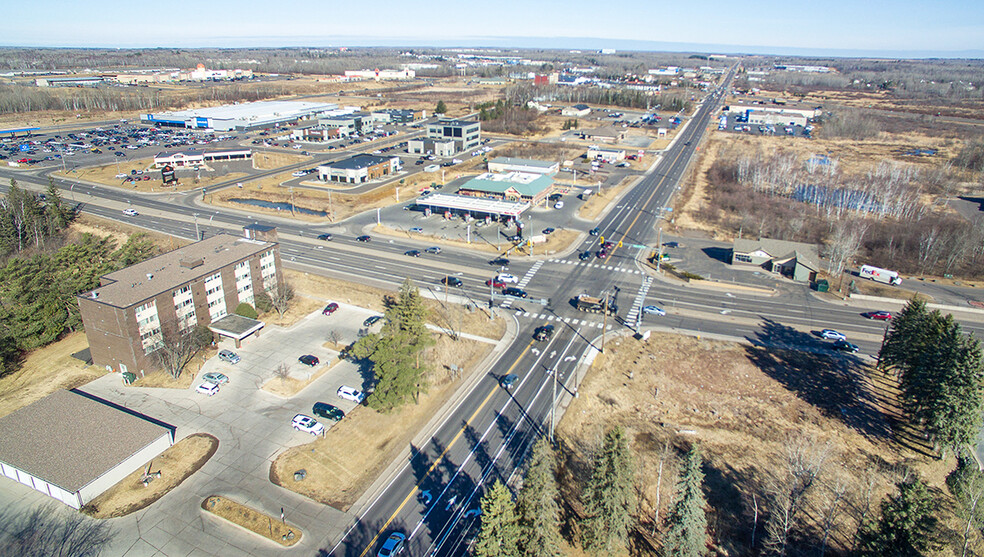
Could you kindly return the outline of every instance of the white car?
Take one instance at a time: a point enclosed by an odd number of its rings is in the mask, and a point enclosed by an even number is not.
[[[218,384],[209,381],[205,381],[196,387],[195,391],[202,394],[209,396],[216,394],[219,390]]]
[[[563,208],[564,204],[563,201],[558,201],[554,206],[555,209],[559,209]]]
[[[295,177],[302,177],[306,175],[306,172],[302,170],[300,170],[292,173],[292,176]]]
[[[137,216],[140,214],[134,209],[131,208],[123,210],[123,214],[127,216]]]
[[[649,305],[651,306],[644,306],[642,309],[643,313],[647,314],[651,314],[659,316],[666,316],[666,311],[656,306]]]
[[[364,393],[352,387],[342,385],[337,391],[337,396],[342,399],[351,401],[359,404],[363,401],[365,397]]]
[[[293,417],[291,425],[296,431],[301,431],[315,435],[319,435],[323,434],[325,429],[324,425],[320,423],[312,417],[302,414],[298,414]]]
[[[499,274],[496,278],[497,281],[505,283],[519,283],[519,278],[514,275],[508,274]]]
[[[846,335],[842,333],[832,329],[825,329],[820,332],[820,336],[825,339],[832,340],[839,340],[846,341],[847,339]]]

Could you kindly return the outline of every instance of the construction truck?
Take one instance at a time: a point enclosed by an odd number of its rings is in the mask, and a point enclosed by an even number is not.
[[[580,294],[575,299],[575,305],[578,310],[593,313],[604,313],[606,306],[605,298],[587,296],[587,294]],[[607,305],[607,311],[609,315],[615,315],[618,309],[613,299],[609,299]]]

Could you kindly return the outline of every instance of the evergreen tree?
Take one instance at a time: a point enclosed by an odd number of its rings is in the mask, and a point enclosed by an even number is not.
[[[623,430],[619,425],[606,434],[601,450],[595,457],[591,477],[587,485],[583,496],[586,516],[584,527],[587,548],[605,554],[610,554],[624,551],[631,519],[636,507],[636,502],[633,459]]]
[[[863,528],[856,554],[860,557],[915,557],[923,555],[937,546],[935,531],[938,523],[935,505],[926,485],[919,479],[897,484],[898,492],[881,503],[882,516],[877,523],[870,523]]]
[[[701,557],[706,554],[707,522],[705,511],[706,502],[702,490],[704,476],[701,467],[702,462],[699,450],[695,444],[688,452],[684,461],[683,473],[677,485],[677,498],[669,517],[670,526],[665,539],[663,550],[664,555],[676,557]]]
[[[435,109],[435,113],[438,114],[446,114],[447,112],[447,108],[443,100],[439,100]]]
[[[520,532],[519,542],[520,554],[530,557],[551,557],[560,555],[560,526],[558,498],[559,494],[556,479],[556,455],[546,437],[541,437],[534,446],[522,489],[519,494],[517,504]]]
[[[474,557],[492,557],[513,556],[518,554],[517,540],[519,533],[514,505],[508,488],[501,481],[496,481],[492,488],[484,495],[481,501],[481,528],[473,552]]]
[[[929,314],[924,301],[913,298],[892,320],[891,329],[879,354],[879,364],[884,368],[904,369],[910,365],[915,347],[925,345],[924,324]]]

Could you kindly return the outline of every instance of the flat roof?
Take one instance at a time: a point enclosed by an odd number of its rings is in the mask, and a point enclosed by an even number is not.
[[[208,118],[218,120],[249,120],[288,119],[302,115],[331,110],[337,108],[337,104],[294,101],[259,101],[253,102],[163,113],[151,115],[155,118],[165,118],[171,120],[187,120],[197,118]]]
[[[235,314],[229,314],[209,324],[209,329],[218,334],[233,338],[242,339],[265,326],[264,322]]]
[[[433,194],[424,198],[419,198],[415,201],[417,205],[436,207],[490,214],[513,216],[519,216],[530,207],[530,203],[523,203],[504,201],[452,194]]]
[[[531,159],[508,157],[496,157],[490,161],[491,163],[534,167],[548,169],[554,166],[558,165],[558,163],[553,161],[546,161]]]
[[[320,167],[339,169],[356,170],[366,168],[388,162],[396,157],[386,157],[364,154],[358,154],[346,159],[322,165]]]
[[[166,435],[172,435],[173,428],[119,409],[82,392],[58,390],[51,394],[0,419],[0,461],[73,493],[78,491],[129,457]]]
[[[552,178],[546,175],[520,172],[494,173],[488,172],[475,177],[460,186],[459,190],[464,189],[504,194],[508,189],[514,189],[522,195],[532,197],[551,187],[553,183]]]
[[[101,277],[104,285],[79,296],[117,307],[124,308],[151,298],[160,293],[169,291],[201,277],[211,274],[228,265],[273,248],[277,243],[249,239],[229,234],[219,234],[105,275]],[[192,267],[189,262],[202,262]]]
[[[450,119],[444,120],[443,119],[429,125],[434,126],[441,126],[462,127],[471,126],[480,123],[475,121],[467,121],[454,119]]]

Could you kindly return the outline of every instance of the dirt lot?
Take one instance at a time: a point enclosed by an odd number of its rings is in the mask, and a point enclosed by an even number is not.
[[[164,496],[203,466],[214,454],[218,447],[218,440],[210,435],[198,433],[184,438],[166,450],[150,462],[142,466],[85,506],[82,511],[92,517],[102,519],[125,516],[149,506]],[[160,477],[155,477],[147,486],[142,483],[143,474],[148,468],[151,474],[160,473]]]
[[[570,499],[579,484],[570,478],[584,476],[589,457],[606,430],[618,424],[626,428],[636,458],[641,504],[638,517],[648,535],[652,528],[660,453],[666,441],[677,453],[698,442],[704,455],[705,491],[708,503],[710,528],[719,555],[746,555],[753,552],[748,546],[754,493],[759,507],[760,532],[769,506],[763,488],[772,474],[781,468],[786,449],[806,442],[815,450],[827,443],[832,450],[815,490],[808,497],[808,510],[801,516],[804,535],[817,540],[818,516],[823,499],[837,481],[847,481],[849,504],[859,505],[859,484],[870,471],[876,476],[875,502],[890,490],[896,474],[903,465],[914,467],[933,487],[944,489],[942,480],[955,464],[951,457],[940,462],[929,456],[930,449],[897,420],[895,383],[850,356],[834,358],[791,351],[758,349],[737,344],[655,333],[645,342],[624,338],[611,342],[607,351],[596,360],[557,430],[569,458],[565,490]],[[857,524],[846,511],[830,540],[835,551],[843,551]],[[672,500],[677,459],[671,458],[662,482],[660,516],[664,517]],[[941,514],[947,520],[951,519],[949,510]]]
[[[416,405],[410,405],[391,413],[379,413],[365,406],[357,407],[323,436],[308,444],[290,449],[280,455],[271,467],[271,480],[281,486],[342,510],[347,510],[396,456],[407,447],[413,437],[445,404],[459,382],[450,376],[447,365],[463,363],[465,371],[474,369],[491,349],[491,345],[468,340],[453,341],[445,335],[439,335],[427,358],[431,366],[430,389]],[[308,470],[306,478],[300,482],[293,480],[293,472],[300,469]]]

